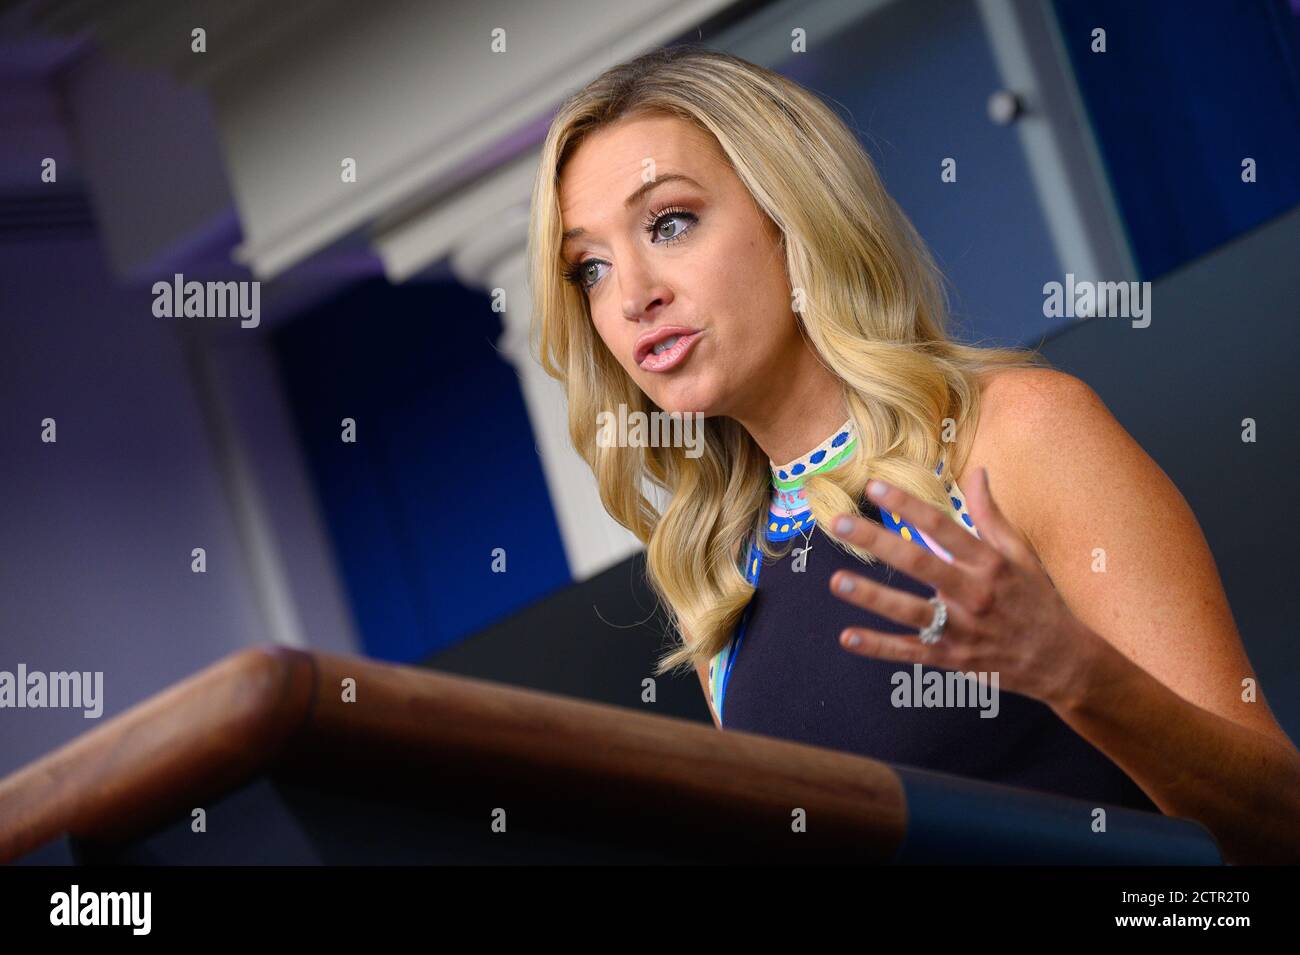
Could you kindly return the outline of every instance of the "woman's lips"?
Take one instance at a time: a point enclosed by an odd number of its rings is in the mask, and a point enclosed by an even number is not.
[[[652,351],[642,360],[639,367],[644,371],[653,372],[662,372],[667,371],[679,365],[683,362],[702,333],[698,331],[693,333],[681,335],[672,347],[660,354],[656,354]]]

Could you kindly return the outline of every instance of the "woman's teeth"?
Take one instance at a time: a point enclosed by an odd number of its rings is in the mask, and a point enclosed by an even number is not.
[[[652,352],[657,355],[662,353],[676,344],[680,337],[681,336],[674,336],[655,345]]]

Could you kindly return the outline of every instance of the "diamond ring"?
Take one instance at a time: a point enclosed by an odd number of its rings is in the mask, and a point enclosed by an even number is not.
[[[938,596],[929,598],[928,602],[935,607],[935,614],[930,624],[919,632],[918,637],[923,644],[935,644],[941,639],[948,615],[946,604]]]

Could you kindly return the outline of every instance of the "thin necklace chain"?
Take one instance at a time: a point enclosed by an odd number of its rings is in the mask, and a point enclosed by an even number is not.
[[[807,565],[807,554],[812,548],[811,539],[811,531],[806,533],[800,528],[795,528],[798,533],[803,537],[805,544],[804,552],[805,554],[805,569]],[[793,515],[788,508],[778,498],[778,504],[785,513],[786,518],[792,518]]]

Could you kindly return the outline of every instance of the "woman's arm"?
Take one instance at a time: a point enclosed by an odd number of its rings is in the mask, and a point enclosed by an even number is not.
[[[1036,370],[1001,377],[988,391],[992,435],[991,489],[1004,513],[1022,529],[1063,600],[1096,640],[1081,634],[1076,674],[1057,698],[1046,700],[1070,726],[1124,769],[1166,814],[1194,818],[1212,830],[1228,862],[1300,861],[1300,756],[1271,713],[1246,656],[1208,545],[1186,501],[1160,468],[1125,431],[1086,384],[1062,373]],[[1225,488],[1225,506],[1235,497]]]
[[[1050,703],[1058,716],[1128,773],[1166,815],[1191,818],[1205,825],[1216,838],[1225,861],[1233,864],[1290,863],[1300,862],[1300,758],[1283,733],[1282,737],[1265,735],[1213,713],[1181,697],[1102,639],[1098,641],[1068,696]]]
[[[1269,712],[1241,644],[1207,545],[1185,501],[1160,469],[1124,431],[1087,386],[1065,374],[1032,370],[1001,375],[985,388],[988,402],[960,482],[980,537],[974,538],[945,512],[897,488],[868,485],[868,496],[947,548],[947,559],[853,515],[837,515],[832,532],[876,553],[889,564],[934,587],[949,609],[945,631],[939,641],[851,626],[839,635],[845,650],[867,656],[947,669],[999,674],[1002,689],[1038,698],[1126,771],[1164,812],[1200,820],[1215,836],[1227,862],[1242,863],[1300,859],[1300,755]],[[934,618],[931,605],[919,597],[847,571],[837,571],[830,579],[832,594],[919,631]]]

